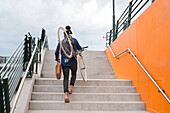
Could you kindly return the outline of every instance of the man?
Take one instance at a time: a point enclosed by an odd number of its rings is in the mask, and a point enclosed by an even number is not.
[[[71,94],[72,94],[72,89],[76,80],[77,64],[77,60],[75,55],[74,53],[72,58],[68,58],[61,49],[61,62],[64,78],[63,82],[65,97],[65,103],[69,103],[70,102],[69,98],[68,93]],[[71,38],[71,41],[73,48],[75,54],[77,51],[78,50],[82,50],[82,48],[79,44],[77,40],[75,38]],[[70,54],[71,49],[69,48],[69,44],[66,38],[66,34],[64,32],[65,39],[62,40],[62,44],[67,54]],[[60,44],[59,42],[57,48],[55,52],[55,57],[57,62],[60,62],[58,58],[60,48]],[[66,32],[68,36],[72,34],[71,28],[70,26],[66,26]],[[72,77],[71,78],[69,91],[68,88],[69,74],[69,70],[71,70]]]

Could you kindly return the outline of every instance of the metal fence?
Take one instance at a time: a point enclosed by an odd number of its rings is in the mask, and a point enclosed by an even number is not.
[[[10,57],[8,56],[0,56],[0,65],[2,63],[6,63]]]
[[[131,0],[129,3],[129,4],[124,11],[117,21],[118,22],[114,23],[115,31],[112,29],[108,32],[106,34],[106,47],[107,47],[114,41],[115,41],[118,36],[131,25],[133,19],[137,18],[141,12],[143,9],[144,11],[144,7],[149,4],[149,1],[153,2],[152,3],[156,0]]]
[[[42,61],[41,60],[41,48],[45,48],[44,47],[48,48],[48,40],[44,40],[45,34],[43,38],[41,36],[41,39],[38,39],[37,43],[35,43],[35,38],[32,37],[30,33],[28,33],[27,35],[26,33],[24,40],[22,41],[21,42],[12,55],[3,67],[0,72],[0,113],[10,113],[10,103],[14,96],[14,95],[16,92],[21,80],[22,80],[22,77],[26,70],[28,66],[28,64],[32,56],[33,56],[33,60],[31,61],[31,65],[29,66],[29,70],[27,76],[29,78],[33,77],[33,73],[37,73],[38,71],[38,62]],[[38,49],[36,49],[35,54],[32,55],[34,49],[37,44]],[[44,28],[42,32],[46,31],[44,30]],[[44,46],[43,44],[44,42]]]

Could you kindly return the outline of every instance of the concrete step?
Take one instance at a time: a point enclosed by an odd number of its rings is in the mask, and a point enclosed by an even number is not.
[[[64,101],[30,101],[30,110],[86,110],[91,111],[95,110],[108,111],[115,111],[122,110],[120,111],[133,110],[145,110],[145,103],[138,101],[82,101],[84,102],[78,101],[72,101],[69,103],[64,103]]]
[[[28,113],[150,113],[144,110],[142,111],[143,110],[133,111],[92,111],[88,112],[90,111],[75,110],[29,110]]]
[[[94,60],[84,60],[86,66],[89,67],[96,66],[97,68],[97,66],[100,67],[105,67],[108,66],[106,67],[110,66],[111,67],[111,65],[109,63],[109,61],[95,61],[94,63]],[[57,64],[57,62],[53,60],[45,60],[44,63],[45,65],[43,66],[49,67],[47,66],[52,66]],[[94,68],[96,67],[92,67]]]
[[[136,93],[136,87],[130,86],[87,86],[89,87],[85,86],[76,86],[73,88],[73,92],[76,93]],[[63,86],[59,85],[34,85],[33,90],[33,92],[58,92],[62,93],[63,91]]]
[[[105,51],[84,51],[83,54],[90,55],[88,54],[93,55],[106,55]]]
[[[88,79],[116,79],[116,75],[112,75],[114,74],[110,75],[90,75],[89,74]],[[47,74],[49,75],[44,75],[43,78],[56,78],[56,76],[55,75],[51,75]],[[82,76],[79,74],[78,73],[76,78],[79,79],[83,80],[82,79]],[[63,73],[61,76],[61,80],[63,77]],[[70,76],[71,78],[71,75]]]
[[[57,81],[55,74],[55,65],[56,65],[54,53],[55,51],[51,50],[46,53],[43,67],[42,76],[43,78],[39,78],[35,80],[35,85],[33,86],[33,90],[32,94],[28,113],[69,113],[81,113],[79,112],[86,113],[114,113],[150,113],[145,110],[145,103],[140,101],[140,94],[136,94],[136,87],[132,86],[132,81],[128,80],[121,80],[115,79],[116,77],[104,51],[84,51],[83,54],[84,59],[87,69],[88,82],[83,82],[81,75],[78,68],[77,75],[77,80],[73,89],[73,94],[69,95],[71,102],[69,103],[64,103],[64,97],[65,95],[63,91],[63,74],[61,79]]]
[[[97,54],[95,52],[94,54],[92,53],[84,52],[82,53],[83,57],[90,58],[99,58],[103,57],[107,58],[106,54],[104,53],[106,52]],[[48,53],[44,56],[50,57],[55,56],[55,53]]]
[[[95,59],[96,60],[104,61],[102,60],[109,61],[106,55],[89,55],[83,54],[83,59],[87,60],[85,59],[90,60],[94,59],[93,60]]]
[[[69,96],[70,100],[77,101],[140,101],[140,94],[134,93],[74,93],[70,95]],[[32,100],[44,100],[49,101],[47,100],[52,101],[63,101],[63,100],[65,96],[65,94],[63,93],[53,93],[49,92],[51,93],[45,92],[33,92],[32,95]]]
[[[108,69],[106,68],[112,69],[111,65],[107,63],[101,63],[100,65],[98,61],[98,63],[94,63],[90,62],[92,63],[86,63],[85,61],[85,66],[86,64],[87,68],[97,68],[98,69],[103,68]],[[43,66],[45,69],[48,68],[55,68],[55,65],[58,63],[56,62],[45,62],[45,65]],[[90,65],[87,65],[88,64]],[[78,66],[79,66],[79,65],[78,64]]]
[[[86,66],[87,72],[89,70],[102,71],[106,72],[109,71],[113,72],[113,69],[109,66],[106,67],[98,65],[99,66],[93,67],[95,66]]]
[[[90,55],[88,54],[93,55],[106,55],[105,51],[92,51],[88,50],[87,52],[86,50],[82,52],[84,53],[82,54]],[[46,52],[47,54],[48,55],[55,54],[55,50],[50,50]]]
[[[92,73],[96,74],[94,73],[98,74],[97,73],[105,74],[105,75],[109,73],[113,73],[113,70],[112,69],[104,68],[91,68],[87,67],[86,69],[87,75],[89,73],[93,74]],[[55,72],[55,64],[53,68],[43,68],[43,71],[42,72],[46,73],[46,74]],[[79,69],[79,68],[79,66],[77,72],[81,71]]]
[[[111,71],[101,71],[103,70],[99,71],[95,71],[91,70],[91,71],[87,69],[86,72],[87,74],[87,78],[89,76],[96,75],[94,76],[103,75],[113,75],[115,74]],[[51,78],[45,75],[53,75],[51,76],[55,77],[55,72],[56,71],[52,70],[45,71],[43,69],[42,73],[43,77],[47,78]],[[80,74],[80,72],[78,69],[77,74]]]
[[[132,81],[131,80],[127,80],[113,79],[89,79],[87,80],[89,81],[85,82],[81,80],[77,79],[75,85],[76,86],[130,86],[132,85]],[[35,85],[61,85],[63,84],[63,80],[58,80],[54,78],[55,79],[51,78],[47,79],[48,78],[43,79],[45,78],[40,78],[35,80]]]
[[[94,67],[93,66],[88,66],[86,67],[87,72],[91,72],[91,71],[97,72],[98,71],[98,72],[113,72],[112,68],[108,66],[107,66],[107,68],[106,67],[102,67],[98,65],[98,66]],[[47,72],[55,71],[55,65],[45,66],[43,67],[43,72],[47,71]],[[78,70],[77,71],[80,71],[78,66]],[[79,66],[79,65],[78,65]]]
[[[86,55],[86,53],[84,53],[82,54],[84,59],[101,59],[105,60],[103,59],[108,60],[106,55],[105,54],[95,55],[97,54],[93,55]],[[55,54],[48,54],[50,55],[45,55],[46,58],[55,58]]]

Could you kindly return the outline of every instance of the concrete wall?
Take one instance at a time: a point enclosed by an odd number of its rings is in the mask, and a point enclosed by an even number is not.
[[[111,45],[112,50],[116,55],[129,47],[150,74],[162,89],[165,90],[165,94],[170,98],[170,0],[156,0],[138,19],[117,38]],[[115,59],[110,52],[109,48],[107,48],[106,53],[108,57],[114,71],[118,79],[126,79],[133,80],[133,85],[137,87],[137,92],[141,94],[141,100],[146,103],[146,109],[152,113],[170,113],[170,105],[154,85],[149,78],[144,72],[134,59],[131,54],[126,53],[121,55],[120,59]]]

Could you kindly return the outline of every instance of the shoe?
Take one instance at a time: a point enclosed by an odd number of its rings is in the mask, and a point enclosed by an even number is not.
[[[65,95],[65,103],[69,103],[70,102],[68,94],[68,92],[66,92]]]
[[[69,94],[72,94],[72,91],[73,85],[70,85],[69,92]]]
[[[72,89],[69,89],[69,94],[72,94]]]

